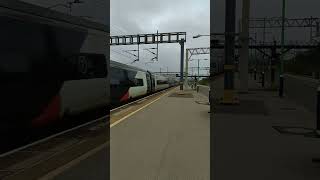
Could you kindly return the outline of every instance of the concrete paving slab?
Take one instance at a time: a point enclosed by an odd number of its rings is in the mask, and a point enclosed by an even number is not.
[[[311,161],[314,157],[320,157],[320,139],[310,138],[303,136],[281,134],[272,127],[276,125],[283,126],[293,126],[309,128],[315,128],[315,122],[314,115],[304,107],[294,103],[286,98],[279,98],[276,92],[260,90],[255,90],[254,93],[243,94],[239,94],[240,103],[249,100],[263,101],[269,114],[265,115],[250,113],[245,114],[223,113],[217,113],[212,116],[211,123],[211,131],[214,135],[211,140],[213,149],[212,154],[212,177],[219,180],[230,179],[247,179],[245,180],[265,179],[284,180],[282,179],[299,180],[304,179],[311,180],[320,179],[320,165]],[[216,81],[216,94],[222,94],[223,90],[223,78]],[[253,90],[256,86],[255,81],[250,80],[249,85]],[[247,106],[246,109],[257,108],[252,106]]]
[[[190,179],[201,179],[205,180],[210,179],[210,135],[209,106],[195,103],[202,98],[193,92],[193,98],[168,97],[169,94],[163,97],[151,105],[142,110],[111,129],[111,180],[118,180],[128,179],[133,180],[149,180],[153,179],[162,180],[177,179],[175,180]]]

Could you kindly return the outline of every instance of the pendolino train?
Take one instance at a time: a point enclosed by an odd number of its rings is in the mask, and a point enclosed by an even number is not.
[[[78,120],[79,117],[86,117],[90,112],[97,113],[101,116],[108,115],[111,106],[127,102],[134,99],[178,84],[175,77],[166,77],[154,74],[148,71],[108,60],[109,51],[107,43],[109,34],[108,28],[101,24],[43,8],[18,1],[7,3],[0,1],[0,36],[1,40],[0,47],[0,63],[1,83],[0,104],[2,108],[0,115],[0,136],[2,140],[9,141],[7,134],[15,134],[20,133],[26,136],[35,129],[42,129],[53,124],[67,122],[71,119]],[[88,117],[88,122],[96,117]]]
[[[177,85],[178,82],[176,78],[171,77],[167,77],[160,75],[154,74],[149,71],[134,67],[130,66],[114,61],[110,61],[110,83],[111,103],[112,107],[122,104],[133,99],[147,95],[173,86]]]
[[[65,117],[75,117],[80,115],[85,112],[94,112],[99,109],[107,115],[109,102],[108,79],[108,75],[107,70],[109,65],[107,40],[109,33],[107,26],[102,24],[50,10],[44,8],[19,1],[0,1],[0,21],[1,25],[0,32],[0,63],[1,83],[0,104],[2,108],[0,115],[0,137],[7,137],[3,134],[12,133],[29,130],[23,133],[26,135],[31,132],[30,129],[43,127],[56,122],[63,122]]]

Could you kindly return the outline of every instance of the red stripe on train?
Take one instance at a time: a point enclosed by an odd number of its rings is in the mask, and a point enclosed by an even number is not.
[[[124,96],[120,99],[120,103],[121,102],[125,101],[129,99],[129,91],[127,91]]]
[[[44,109],[43,109],[41,114],[36,118],[32,121],[32,125],[35,126],[43,126],[48,124],[58,119],[59,119],[60,113],[61,103],[61,99],[59,95],[56,95]]]

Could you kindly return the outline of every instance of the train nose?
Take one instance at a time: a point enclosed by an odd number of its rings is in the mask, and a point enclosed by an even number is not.
[[[57,96],[54,96],[47,106],[44,107],[40,115],[32,121],[32,126],[35,127],[39,127],[44,126],[53,122],[59,119],[60,113],[61,104],[61,100],[60,95],[55,95]]]

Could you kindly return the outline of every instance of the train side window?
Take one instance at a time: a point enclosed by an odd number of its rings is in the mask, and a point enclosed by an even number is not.
[[[144,86],[143,79],[137,79],[136,77],[135,82],[135,86]]]
[[[120,86],[121,84],[122,83],[126,81],[126,78],[123,70],[118,68],[113,68],[113,66],[110,70],[110,74],[111,76],[110,81],[111,85],[116,85]]]
[[[157,80],[157,84],[160,84],[158,85],[163,84],[168,84],[168,81],[161,80]]]
[[[128,79],[130,83],[130,86],[135,87],[139,86],[143,86],[144,85],[143,80],[144,79],[140,79],[135,77],[137,74],[137,72],[135,71],[128,70],[127,72],[126,70],[128,77]]]

